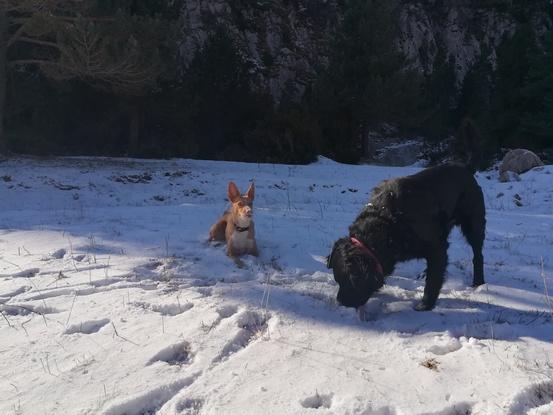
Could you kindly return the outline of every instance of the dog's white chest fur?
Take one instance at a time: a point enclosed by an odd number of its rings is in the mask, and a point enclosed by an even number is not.
[[[232,241],[232,246],[238,250],[243,251],[248,250],[253,248],[253,239],[249,238],[248,239],[249,231],[241,231],[243,232],[234,231],[231,237]]]

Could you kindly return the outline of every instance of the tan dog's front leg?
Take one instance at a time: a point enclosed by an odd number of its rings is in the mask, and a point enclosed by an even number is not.
[[[225,233],[227,225],[227,220],[225,216],[224,216],[218,221],[212,225],[209,231],[209,241],[216,241],[223,242],[226,240]]]
[[[239,257],[230,255],[228,256],[231,258],[238,268],[245,268],[245,264]]]

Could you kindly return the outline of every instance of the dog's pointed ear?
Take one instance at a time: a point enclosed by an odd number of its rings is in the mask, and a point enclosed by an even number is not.
[[[237,201],[240,197],[240,192],[235,183],[231,181],[228,185],[228,199],[233,203]]]
[[[251,201],[253,201],[255,196],[255,185],[253,181],[250,185],[246,194],[246,197]]]

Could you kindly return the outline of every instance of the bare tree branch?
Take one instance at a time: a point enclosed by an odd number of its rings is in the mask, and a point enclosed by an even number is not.
[[[0,12],[12,13],[11,23],[16,25],[8,37],[7,48],[21,41],[45,49],[42,53],[38,48],[34,54],[31,49],[30,56],[19,56],[6,64],[10,66],[38,65],[47,76],[57,80],[80,79],[98,88],[130,95],[138,95],[155,85],[159,71],[156,64],[144,58],[144,54],[134,38],[130,36],[113,39],[108,37],[108,33],[102,25],[116,25],[116,17],[110,16],[82,15],[78,12],[85,10],[80,2],[75,0],[0,0]],[[116,47],[112,44],[118,42],[122,44]]]
[[[51,47],[56,49],[60,48],[58,44],[55,42],[37,39],[23,36],[22,36],[17,39],[14,41],[30,43],[37,45]]]

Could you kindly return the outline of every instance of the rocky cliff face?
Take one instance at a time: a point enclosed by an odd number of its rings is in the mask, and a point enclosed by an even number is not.
[[[500,8],[489,6],[481,6],[481,2],[470,0],[428,0],[426,1],[404,1],[400,15],[401,38],[399,41],[400,47],[411,60],[413,65],[422,72],[427,73],[432,72],[434,60],[439,48],[443,48],[448,56],[455,59],[455,72],[458,87],[461,84],[466,74],[476,62],[483,52],[492,64],[495,62],[497,48],[505,38],[512,35],[516,29],[517,22],[513,14]],[[547,17],[536,10],[531,22],[538,34],[544,32],[549,22]]]
[[[217,25],[226,27],[244,58],[250,63],[253,83],[258,87],[269,91],[276,102],[289,98],[298,99],[304,93],[305,87],[313,78],[317,68],[327,63],[333,35],[339,26],[344,9],[343,0],[185,0],[183,11],[184,26],[183,39],[180,50],[184,65],[190,62],[195,53],[204,43]],[[504,37],[513,34],[517,24],[513,15],[507,11],[472,0],[438,0],[410,1],[404,0],[400,5],[399,22],[401,34],[397,44],[410,59],[411,65],[425,73],[431,73],[439,47],[444,49],[447,55],[455,57],[455,73],[458,86],[482,52],[494,63],[496,49]],[[534,19],[534,26],[538,32],[543,31],[549,23],[547,17],[536,12]]]
[[[180,50],[185,65],[191,60],[194,54],[204,43],[215,26],[222,25],[230,33],[241,53],[251,65],[252,79],[257,86],[270,91],[276,102],[286,98],[296,99],[302,95],[306,85],[312,78],[317,65],[324,65],[328,54],[329,40],[337,25],[341,12],[335,0],[302,0],[296,1],[274,0],[186,0],[183,10],[184,26],[184,39]]]

